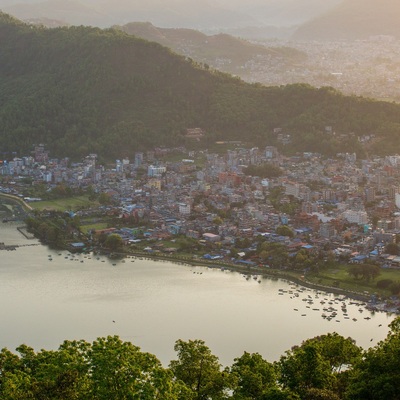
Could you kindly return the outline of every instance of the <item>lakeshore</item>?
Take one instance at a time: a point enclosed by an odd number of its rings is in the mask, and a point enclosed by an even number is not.
[[[356,304],[361,302],[294,284],[280,278],[244,269],[234,271],[219,264],[190,264],[183,260],[151,259],[143,254],[112,259],[100,254],[71,253],[67,251],[51,249],[44,245],[21,247],[11,252],[2,252],[3,261],[0,268],[0,299],[3,305],[0,315],[4,328],[0,336],[0,346],[12,348],[27,342],[35,348],[55,348],[64,338],[92,340],[100,336],[115,334],[140,346],[143,350],[158,354],[163,362],[174,358],[173,345],[177,338],[189,339],[200,338],[205,340],[226,366],[244,351],[258,352],[269,360],[276,360],[290,347],[308,338],[335,331],[346,337],[351,336],[365,349],[385,338],[387,326],[395,317],[385,313],[372,313]],[[39,244],[36,239],[28,240],[17,231],[14,223],[0,224],[0,234],[4,243],[27,244]],[[322,316],[325,307],[336,307],[337,315],[329,321]],[[347,307],[347,317],[342,310],[343,302]]]
[[[164,260],[176,263],[181,263],[193,266],[201,266],[215,268],[225,269],[248,275],[254,275],[267,276],[286,280],[304,287],[327,292],[337,295],[345,296],[352,299],[368,303],[372,310],[394,313],[398,311],[397,308],[387,306],[385,301],[378,300],[376,294],[372,293],[360,292],[353,290],[348,290],[341,288],[318,284],[307,279],[307,276],[300,272],[256,266],[244,266],[236,263],[217,260],[207,260],[199,257],[181,256],[174,254],[163,254],[158,252],[140,251],[134,251],[128,249],[119,253],[115,252],[111,255],[119,257],[132,256],[143,257],[154,260]],[[24,207],[33,209],[20,198],[16,196],[1,193],[0,195],[19,204],[24,205]],[[27,238],[31,239],[35,237],[24,227],[20,226],[16,228]],[[105,252],[105,249],[93,247],[93,251],[110,255],[109,251]],[[4,247],[9,246],[6,243]]]

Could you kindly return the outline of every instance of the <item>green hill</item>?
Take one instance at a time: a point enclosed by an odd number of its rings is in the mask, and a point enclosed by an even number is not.
[[[95,152],[107,157],[129,155],[138,150],[160,145],[181,145],[184,141],[183,134],[187,128],[200,127],[207,132],[204,147],[215,140],[244,140],[260,146],[277,142],[272,128],[280,127],[293,135],[292,151],[320,151],[328,154],[343,151],[360,150],[356,140],[339,140],[324,133],[325,125],[333,126],[336,133],[379,134],[390,132],[392,140],[383,142],[393,152],[400,129],[400,109],[398,105],[344,96],[330,88],[316,89],[306,85],[295,85],[283,87],[266,87],[248,84],[224,74],[202,68],[156,43],[145,41],[116,30],[82,27],[68,27],[49,29],[26,25],[4,14],[0,15],[0,152],[16,151],[20,154],[29,151],[35,143],[46,143],[53,154],[76,157]]]

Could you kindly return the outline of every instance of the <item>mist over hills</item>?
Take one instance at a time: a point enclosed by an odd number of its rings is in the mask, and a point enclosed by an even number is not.
[[[345,0],[329,12],[302,25],[293,35],[293,39],[304,40],[330,40],[328,41],[367,39],[372,36],[383,35],[389,35],[400,39],[400,2],[397,0]]]
[[[191,28],[215,33],[224,32],[255,37],[284,37],[293,33],[292,38],[300,40],[343,40],[366,39],[375,35],[392,35],[400,38],[400,3],[396,0],[252,0],[246,2],[239,0],[94,0],[0,0],[0,9],[22,20],[43,19],[59,21],[69,25],[86,25],[104,27],[115,25],[123,25],[133,21],[150,22],[155,26],[167,28]]]
[[[217,0],[220,4],[227,8],[229,7],[239,12],[247,14],[256,18],[264,24],[270,26],[285,27],[301,24],[331,9],[342,1],[342,0],[258,0],[247,1],[237,0]]]
[[[57,20],[62,19],[68,24],[77,25],[81,24],[102,27],[106,27],[116,24],[122,24],[134,21],[150,21],[158,26],[167,27],[210,28],[228,28],[260,24],[257,20],[252,17],[234,11],[228,8],[222,8],[213,2],[193,0],[109,0],[98,1],[84,0],[51,0],[36,2],[15,2],[11,3],[7,0],[2,0],[5,4],[0,3],[0,7],[6,12],[20,19],[40,18],[44,17]]]
[[[160,28],[155,26],[148,22],[133,22],[125,25],[114,27],[129,34],[149,40],[157,42],[173,50],[177,53],[194,59],[195,61],[208,64],[223,71],[235,74],[240,71],[244,64],[249,61],[261,57],[270,57],[271,60],[278,59],[282,62],[293,63],[303,59],[307,56],[299,51],[290,48],[272,47],[268,48],[264,46],[258,45],[245,40],[221,33],[214,35],[207,35],[196,30],[179,28]]]
[[[389,151],[400,144],[400,105],[344,96],[331,88],[316,89],[306,85],[264,87],[259,84],[251,85],[223,73],[208,70],[156,43],[137,38],[116,30],[85,27],[68,27],[49,29],[24,24],[6,14],[0,13],[0,145],[3,152],[12,151],[25,154],[37,143],[46,143],[53,154],[78,157],[94,152],[112,158],[155,146],[175,146],[185,144],[187,140],[184,135],[187,128],[200,127],[207,132],[201,147],[206,147],[218,140],[241,140],[253,145],[279,144],[273,131],[277,126],[293,136],[287,151],[317,151],[326,154],[335,154],[339,151],[361,151],[356,135],[376,134]],[[325,126],[333,126],[340,137],[325,134]]]
[[[4,11],[22,20],[29,20],[36,19],[45,21],[48,20],[56,20],[62,23],[76,25],[106,26],[109,19],[107,15],[103,14],[91,7],[86,5],[81,2],[72,0],[48,0],[41,2],[33,2],[28,4],[22,3],[7,6],[2,8]]]
[[[295,25],[301,24],[330,9],[341,0],[250,0],[245,2],[236,0],[231,1],[223,0],[100,0],[0,0],[0,9],[22,20],[41,19],[63,21],[69,25],[87,25],[103,27],[108,27],[115,24],[122,25],[133,21],[148,22],[160,27],[190,28],[220,32],[226,32],[238,30],[244,34],[256,34],[266,37],[287,35],[287,29]]]
[[[154,24],[161,27],[202,28],[214,28],[218,27],[225,28],[258,24],[257,20],[253,17],[237,12],[229,7],[220,7],[215,1],[183,0],[149,0],[145,1],[141,0],[107,0],[96,6],[100,11],[112,16],[119,21],[126,23],[133,21],[150,21]]]

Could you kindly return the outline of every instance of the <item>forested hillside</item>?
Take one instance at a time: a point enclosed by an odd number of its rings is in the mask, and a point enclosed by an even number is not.
[[[325,126],[332,126],[337,134],[354,132],[356,136],[365,134],[392,135],[390,140],[381,141],[391,152],[400,132],[400,106],[352,97],[346,97],[330,88],[316,89],[306,85],[295,85],[283,87],[268,87],[247,84],[237,79],[195,64],[157,44],[130,36],[120,31],[86,27],[69,27],[50,29],[27,26],[5,14],[0,14],[0,148],[2,152],[26,152],[36,143],[45,142],[53,154],[75,157],[95,152],[107,157],[128,155],[137,150],[157,145],[176,145],[184,143],[182,134],[189,128],[200,127],[206,131],[205,146],[218,139],[245,140],[255,145],[274,144],[273,128],[280,127],[292,136],[291,150],[330,152],[360,150],[356,138],[341,139],[325,133]]]

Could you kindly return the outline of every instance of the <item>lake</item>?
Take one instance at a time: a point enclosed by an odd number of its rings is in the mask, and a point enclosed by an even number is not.
[[[387,337],[388,325],[395,317],[382,313],[372,314],[363,307],[349,300],[345,300],[346,314],[341,308],[343,304],[332,295],[298,287],[285,281],[261,277],[245,277],[241,273],[135,258],[116,260],[91,255],[71,254],[66,251],[55,251],[39,244],[36,239],[29,240],[16,230],[16,223],[0,223],[0,241],[8,245],[31,245],[18,248],[14,251],[0,251],[0,346],[14,351],[17,346],[24,343],[37,349],[55,349],[64,340],[83,339],[91,341],[100,336],[117,335],[154,354],[166,365],[175,357],[173,346],[177,339],[203,339],[223,365],[229,365],[245,351],[258,352],[269,361],[277,360],[287,350],[308,338],[335,331],[346,337],[352,336],[364,349]],[[321,316],[327,307],[334,307],[338,314],[329,320]]]

